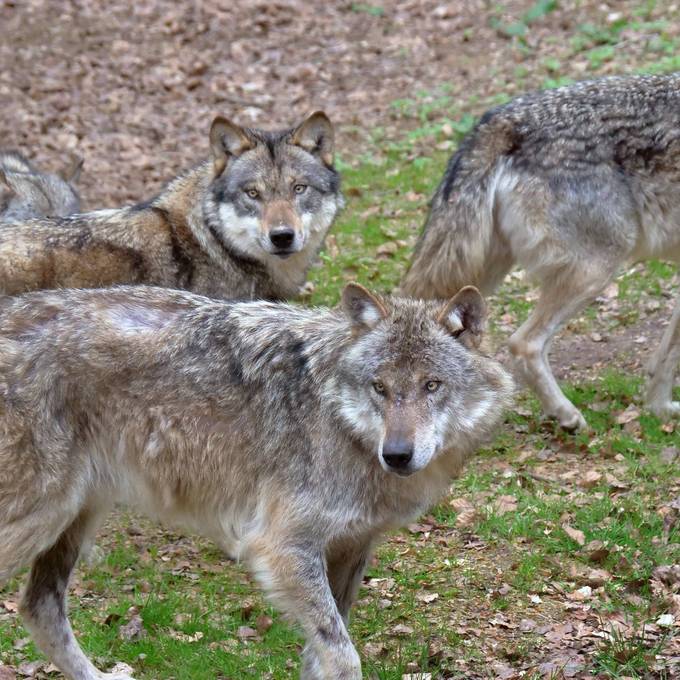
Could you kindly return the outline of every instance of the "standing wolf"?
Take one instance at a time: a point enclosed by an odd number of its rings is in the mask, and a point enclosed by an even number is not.
[[[486,113],[451,160],[432,201],[430,213],[402,288],[406,293],[421,297],[446,296],[465,284],[475,284],[486,294],[494,290],[515,262],[540,284],[540,297],[530,317],[508,341],[522,376],[538,395],[547,414],[555,417],[566,430],[586,425],[583,416],[562,393],[550,369],[547,356],[552,337],[563,324],[596,297],[626,261],[658,257],[677,261],[680,257],[680,74],[665,76],[612,77],[523,96]],[[680,415],[680,403],[672,401],[673,375],[680,356],[680,303],[675,311],[652,366],[653,373],[647,396],[650,408],[660,416]]]
[[[52,217],[63,217],[80,211],[80,198],[74,186],[80,175],[83,163],[81,158],[76,159],[62,175],[43,172],[35,168],[24,156],[16,151],[0,151],[0,183],[5,184],[8,190],[7,196],[0,196],[0,223],[30,219],[43,216]]]
[[[411,520],[442,496],[465,459],[492,433],[511,397],[513,383],[500,364],[477,350],[486,307],[478,291],[468,286],[446,304],[397,299],[382,300],[352,283],[344,290],[342,310],[311,310],[268,302],[221,302],[167,289],[136,287],[35,293],[0,301],[0,583],[25,565],[33,565],[20,609],[36,643],[70,680],[127,679],[127,675],[101,675],[81,652],[65,615],[67,581],[83,544],[115,501],[129,502],[154,515],[198,530],[247,563],[275,603],[298,622],[306,637],[302,675],[305,680],[359,680],[361,663],[347,633],[347,616],[373,545],[382,533]]]
[[[15,294],[36,289],[70,287],[85,288],[122,284],[146,284],[183,289],[220,298],[288,298],[297,294],[335,216],[342,203],[339,176],[333,166],[333,127],[325,114],[316,111],[295,129],[273,132],[241,128],[221,117],[215,118],[210,131],[212,158],[176,178],[153,200],[131,207],[87,213],[61,219],[41,219],[9,225],[0,232],[0,292]]]

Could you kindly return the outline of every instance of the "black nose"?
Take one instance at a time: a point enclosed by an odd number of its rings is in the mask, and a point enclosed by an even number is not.
[[[413,456],[413,447],[405,442],[397,442],[393,444],[389,444],[386,442],[383,446],[383,459],[388,466],[396,470],[402,470],[407,468]]]
[[[279,249],[289,249],[293,243],[295,237],[295,233],[293,229],[287,226],[280,226],[270,230],[270,240],[275,247]]]

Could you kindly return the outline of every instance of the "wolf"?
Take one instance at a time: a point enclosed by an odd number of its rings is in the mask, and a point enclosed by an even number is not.
[[[306,309],[283,303],[220,301],[181,291],[142,286],[36,292],[0,300],[0,583],[28,564],[32,567],[19,609],[34,640],[70,680],[129,680],[128,674],[101,674],[82,653],[66,617],[65,596],[69,577],[81,549],[114,502],[122,502],[209,537],[248,565],[273,602],[298,623],[306,638],[301,675],[306,680],[359,680],[362,666],[347,632],[348,615],[373,547],[383,533],[413,519],[441,497],[467,457],[492,436],[512,398],[513,382],[500,363],[479,351],[486,305],[478,290],[467,286],[446,303],[380,298],[354,283],[344,289],[340,309]]]
[[[339,175],[333,165],[333,126],[324,112],[316,111],[295,128],[273,132],[243,128],[218,115],[210,129],[211,158],[175,178],[153,199],[133,206],[74,215],[68,217],[14,222],[0,231],[0,291],[8,295],[48,288],[91,288],[122,284],[144,284],[183,289],[217,298],[246,299],[285,299],[296,296],[342,202]]]
[[[651,258],[680,259],[680,75],[609,77],[522,96],[485,113],[451,159],[435,194],[409,270],[402,281],[402,291],[418,297],[444,297],[464,284],[473,284],[489,295],[496,288],[513,265],[519,264],[541,287],[537,304],[526,322],[508,340],[519,373],[538,395],[545,412],[568,431],[587,425],[579,410],[564,396],[547,363],[551,339],[560,328],[599,294],[624,263]],[[680,415],[680,402],[672,400],[673,377],[680,354],[680,302],[650,366],[651,379],[647,392],[648,408],[661,417]]]
[[[83,158],[76,157],[61,174],[48,173],[35,168],[23,155],[16,151],[0,150],[0,183],[5,184],[8,191],[0,199],[0,223],[26,220],[38,217],[61,217],[80,212],[80,197],[74,185],[79,179],[83,165]]]

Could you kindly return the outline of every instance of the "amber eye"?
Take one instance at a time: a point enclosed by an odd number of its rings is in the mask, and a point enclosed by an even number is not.
[[[433,380],[429,380],[425,385],[425,387],[426,391],[431,393],[436,392],[439,388],[441,383],[439,381]]]
[[[296,184],[294,187],[294,192],[297,194],[301,194],[305,192],[307,188],[307,185],[301,184]]]
[[[259,197],[259,193],[256,189],[252,188],[246,190],[246,194],[252,199],[256,199]]]
[[[385,387],[383,383],[379,381],[375,381],[374,383],[373,381],[373,388],[377,394],[382,395],[386,394],[385,393]]]

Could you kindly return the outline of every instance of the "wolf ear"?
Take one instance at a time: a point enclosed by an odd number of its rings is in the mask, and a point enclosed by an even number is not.
[[[387,316],[387,311],[382,302],[361,285],[354,283],[347,284],[342,293],[342,308],[352,325],[352,329],[355,334],[373,329],[379,322]]]
[[[326,165],[332,165],[333,161],[334,141],[334,131],[331,121],[323,111],[315,111],[293,131],[291,138],[291,143],[298,146],[315,155],[318,155]]]
[[[79,180],[84,163],[84,159],[79,156],[75,156],[72,161],[62,172],[58,173],[63,180],[68,183],[75,183]]]
[[[437,321],[445,327],[447,331],[457,338],[467,347],[480,347],[487,311],[485,302],[480,292],[473,286],[466,286],[459,291],[444,307],[437,316]]]
[[[216,175],[219,175],[224,169],[231,158],[238,156],[247,150],[253,148],[254,144],[244,129],[221,116],[217,116],[212,123],[210,131],[210,141]]]

